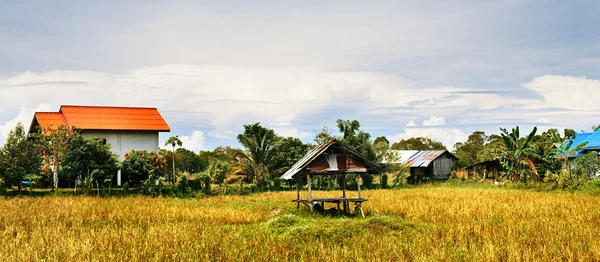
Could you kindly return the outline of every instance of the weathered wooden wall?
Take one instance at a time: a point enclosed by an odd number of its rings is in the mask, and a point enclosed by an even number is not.
[[[440,157],[433,161],[432,165],[433,167],[433,174],[436,179],[448,179],[452,171],[452,160],[449,156],[445,155],[440,156]]]

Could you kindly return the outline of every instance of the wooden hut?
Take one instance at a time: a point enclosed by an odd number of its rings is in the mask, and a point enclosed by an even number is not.
[[[412,179],[416,180],[420,180],[426,177],[433,179],[438,179],[442,180],[450,177],[452,170],[453,161],[459,159],[447,150],[423,150],[419,151],[415,150],[392,150],[401,157],[399,163],[409,167]]]
[[[357,198],[348,197],[346,191],[347,173],[373,173],[379,171],[379,165],[359,153],[343,143],[334,139],[332,139],[326,143],[319,145],[312,149],[301,159],[290,168],[286,173],[280,177],[284,180],[295,180],[296,184],[297,198],[292,201],[297,203],[299,209],[301,203],[308,205],[312,211],[316,203],[321,203],[321,208],[326,203],[333,203],[337,205],[337,209],[340,210],[340,204],[343,204],[344,211],[348,212],[350,202],[357,204],[363,217],[364,213],[362,206],[367,199],[361,197],[360,181],[357,181]],[[342,193],[341,197],[335,198],[314,198],[311,186],[311,177],[315,176],[329,176],[340,177],[342,182]],[[300,176],[306,176],[308,191],[307,199],[301,199],[300,194],[300,185],[299,180]]]

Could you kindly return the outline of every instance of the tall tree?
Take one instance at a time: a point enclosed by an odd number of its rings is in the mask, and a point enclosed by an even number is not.
[[[39,145],[32,140],[28,139],[22,124],[18,123],[14,130],[10,131],[6,142],[1,152],[3,161],[4,171],[3,169],[5,183],[9,185],[18,184],[18,190],[21,194],[23,176],[33,174],[38,176],[42,163]]]
[[[176,150],[175,152],[176,146],[177,146],[181,147],[183,144],[181,140],[180,140],[178,136],[172,136],[165,142],[165,146],[169,146],[168,145],[172,146],[172,168],[172,182],[174,182],[175,176],[175,166]]]
[[[456,168],[462,168],[478,163],[478,153],[484,149],[487,138],[484,132],[480,131],[476,131],[472,133],[464,143],[456,143],[454,147],[455,151],[454,153],[459,159],[456,163]]]
[[[250,179],[254,181],[259,188],[263,189],[269,184],[269,180],[273,175],[282,171],[275,169],[276,159],[276,151],[274,150],[279,138],[275,134],[273,130],[261,126],[259,122],[254,124],[244,125],[244,133],[237,135],[238,141],[244,146],[245,151],[238,155],[232,167],[234,174],[241,174],[246,176]]]
[[[323,127],[322,131],[316,134],[314,140],[317,145],[326,143],[327,142],[334,137],[331,134],[331,129],[330,131],[327,127]]]
[[[388,139],[384,136],[379,136],[381,137],[377,137],[373,143],[373,150],[376,156],[377,161],[379,162],[383,161],[386,156],[389,152],[390,143]]]
[[[311,145],[303,143],[300,139],[292,137],[288,137],[286,138],[280,138],[275,147],[275,168],[289,168],[305,155],[311,148]]]
[[[432,140],[432,139],[425,137],[412,137],[414,138],[403,139],[398,142],[393,144],[391,147],[392,150],[446,150],[446,148],[441,142]]]
[[[360,129],[360,123],[356,120],[346,120],[338,119],[336,123],[338,127],[339,131],[342,135],[340,140],[349,146],[353,148],[370,160],[376,160],[377,156],[373,150],[373,146],[370,134],[361,130]]]

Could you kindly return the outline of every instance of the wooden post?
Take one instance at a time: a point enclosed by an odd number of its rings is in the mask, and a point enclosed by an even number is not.
[[[309,202],[310,210],[313,211],[313,207],[314,207],[312,200],[312,195],[311,182],[310,173],[307,173],[308,192],[308,196]]]
[[[299,180],[299,176],[297,175],[295,180],[296,182],[297,199],[298,203],[297,201],[297,209],[301,208],[300,207],[300,190],[299,186],[300,186]]]
[[[342,183],[343,197],[345,200],[346,196],[346,173],[342,174]],[[346,213],[348,212],[348,208],[347,207],[348,203],[347,201],[343,201],[343,212]]]
[[[357,175],[356,181],[357,183],[358,194],[358,198],[361,198],[361,189],[360,185],[361,181],[362,180],[360,175]]]

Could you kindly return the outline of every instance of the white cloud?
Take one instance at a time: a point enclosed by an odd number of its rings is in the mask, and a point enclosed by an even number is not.
[[[208,135],[215,138],[224,139],[233,139],[235,135],[234,131],[221,129],[215,129],[217,130],[212,130],[208,132]]]
[[[592,110],[596,111],[600,110],[600,104],[597,102],[600,101],[600,80],[593,79],[589,79],[584,76],[577,77],[573,76],[549,75],[543,75],[545,76],[535,77],[531,82],[523,84],[524,87],[535,92],[543,98],[537,101],[528,107],[538,108],[543,107],[561,108],[575,110]]]
[[[405,128],[404,132],[388,138],[391,143],[397,142],[403,139],[411,138],[416,137],[427,137],[433,140],[441,142],[448,150],[452,150],[455,143],[459,142],[463,142],[467,140],[468,135],[459,129],[449,128]]]
[[[205,149],[205,137],[203,132],[197,130],[192,132],[191,136],[181,136],[179,137],[182,142],[182,147],[194,152],[197,152],[201,150]]]
[[[274,128],[275,133],[280,136],[285,137],[293,137],[302,139],[305,138],[309,137],[311,134],[307,132],[299,130],[300,129],[294,128]]]
[[[22,123],[25,128],[26,132],[28,131],[35,112],[42,111],[53,111],[53,106],[49,104],[39,104],[36,108],[29,107],[24,105],[20,107],[20,110],[17,116],[0,126],[0,145],[4,144],[8,136],[9,132],[15,128],[18,123]]]
[[[442,117],[431,116],[428,120],[424,120],[423,122],[423,126],[441,126],[445,124],[445,119]]]
[[[423,126],[435,126],[446,125],[446,118],[461,115],[454,124],[496,123],[533,122],[542,119],[565,126],[589,126],[589,117],[597,113],[600,90],[600,81],[581,77],[559,76],[544,76],[535,78],[523,86],[538,93],[542,99],[529,98],[525,99],[496,94],[473,92],[478,90],[449,86],[426,88],[415,87],[394,75],[368,72],[329,71],[312,68],[286,67],[256,67],[213,65],[194,66],[188,65],[168,65],[156,67],[142,68],[121,74],[86,71],[69,71],[25,72],[0,80],[0,102],[4,109],[15,109],[27,105],[36,105],[50,102],[55,105],[64,104],[145,106],[158,107],[169,124],[174,127],[198,123],[210,131],[207,136],[231,140],[242,123],[263,122],[279,128],[281,133],[297,137],[308,137],[309,133],[291,127],[295,122],[309,117],[315,121],[313,128],[332,124],[319,118],[319,113],[329,109],[349,108],[377,117],[380,125],[388,127],[390,122],[401,123],[416,117],[430,117],[423,122]],[[29,123],[35,110],[22,111],[18,118]],[[10,121],[2,125],[2,137],[16,122]],[[547,108],[576,109],[580,111],[548,111]],[[414,121],[408,121],[407,127],[417,126]]]

